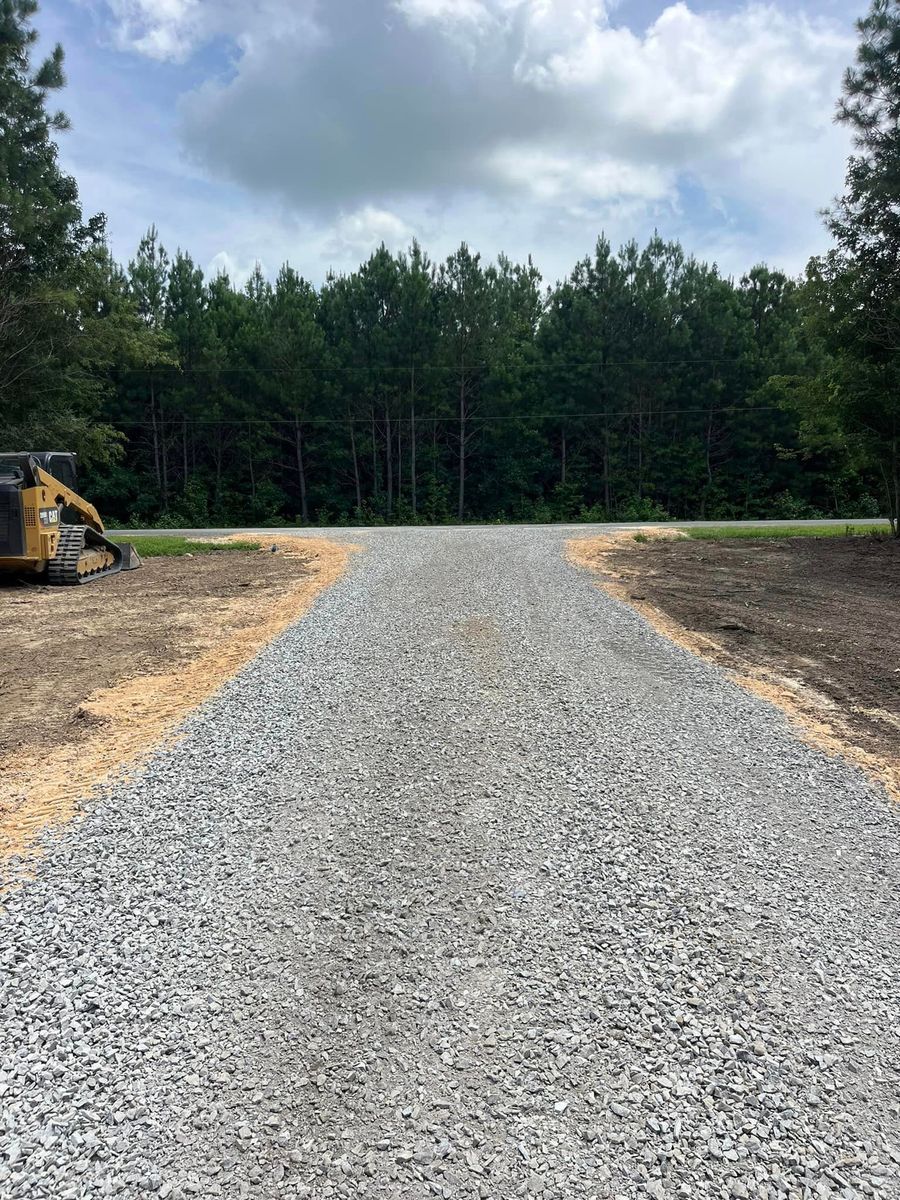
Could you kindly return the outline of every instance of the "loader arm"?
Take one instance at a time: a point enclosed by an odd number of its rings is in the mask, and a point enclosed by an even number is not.
[[[96,508],[82,497],[55,478],[41,467],[35,464],[32,469],[35,485],[42,489],[48,505],[54,504],[59,508],[67,508],[78,513],[83,523],[101,534],[105,533],[105,527]]]

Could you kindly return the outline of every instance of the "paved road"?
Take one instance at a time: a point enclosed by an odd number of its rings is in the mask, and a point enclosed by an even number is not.
[[[0,1197],[274,1197],[713,1198],[900,1197],[900,817],[851,767],[800,745],[779,714],[658,636],[564,561],[559,530],[494,530],[377,532],[346,578],[186,724],[185,737],[51,846],[33,881],[10,897],[0,924]]]
[[[813,521],[729,521],[703,522],[699,521],[614,523],[600,524],[561,524],[550,526],[511,525],[505,527],[514,530],[541,529],[563,535],[588,537],[617,530],[646,527],[649,523],[655,526],[683,528],[709,526],[742,528],[763,526],[787,528],[825,526],[843,528],[850,524],[878,525],[888,529],[890,525],[886,519],[864,519],[849,522],[843,519],[826,519]],[[211,537],[245,533],[274,535],[295,534],[301,536],[331,536],[333,529],[287,527],[209,527],[203,528],[114,530],[115,535],[121,538],[159,534],[195,537]],[[413,527],[423,535],[453,534],[465,530],[486,530],[499,528],[493,525],[479,526],[456,526]],[[377,535],[380,527],[339,530],[337,536],[356,535]],[[384,527],[401,533],[405,527]]]

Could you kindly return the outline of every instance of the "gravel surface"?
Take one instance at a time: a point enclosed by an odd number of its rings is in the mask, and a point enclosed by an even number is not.
[[[734,687],[715,669],[670,646],[563,560],[559,530],[373,531],[348,576],[186,725],[186,736],[51,845],[34,878],[10,895],[0,925],[0,1198],[373,1197],[713,1198],[900,1197],[900,814],[853,769],[801,745],[778,713]]]

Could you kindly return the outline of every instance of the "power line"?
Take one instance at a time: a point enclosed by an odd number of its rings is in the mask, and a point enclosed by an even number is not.
[[[570,420],[603,420],[627,417],[639,417],[647,419],[685,415],[747,415],[782,410],[777,404],[750,408],[731,406],[711,409],[707,407],[680,409],[639,410],[635,409],[588,413],[554,412],[511,414],[469,414],[467,424],[517,421]],[[260,418],[224,418],[220,420],[213,418],[194,419],[181,414],[175,414],[165,423],[176,424],[185,421],[194,426],[234,426],[244,428],[251,426],[294,428],[297,419],[290,417],[268,419]],[[373,417],[369,414],[365,416],[337,418],[312,417],[300,419],[300,425],[360,425],[371,426]],[[459,415],[416,415],[415,424],[458,423]],[[153,428],[153,421],[115,421],[116,426],[124,428]],[[409,422],[409,417],[395,419],[394,423]],[[375,414],[376,424],[382,419]]]
[[[483,363],[460,364],[432,363],[412,363],[397,365],[386,364],[382,365],[360,364],[285,367],[248,365],[216,367],[208,366],[171,369],[173,376],[215,374],[224,375],[241,373],[260,374],[306,374],[360,372],[401,372],[408,375],[411,370],[445,372],[488,370],[508,363]],[[517,368],[532,370],[577,367],[599,367],[603,369],[634,367],[673,367],[742,362],[744,356],[720,356],[705,358],[656,360],[641,359],[612,361],[586,359],[519,363]],[[125,369],[122,374],[137,374],[143,376],[150,374],[163,375],[167,373],[165,366],[154,370],[134,367]]]

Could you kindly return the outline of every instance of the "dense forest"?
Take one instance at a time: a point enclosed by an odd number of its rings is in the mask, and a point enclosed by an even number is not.
[[[900,344],[900,132],[900,4],[878,0],[860,27],[860,51],[838,112],[857,138],[843,197],[826,216],[836,246],[799,280],[762,265],[735,281],[661,237],[615,249],[602,237],[565,280],[547,287],[533,262],[487,261],[465,244],[441,263],[416,244],[400,255],[381,247],[357,271],[313,285],[286,264],[272,281],[257,270],[243,287],[221,274],[207,279],[186,250],[169,253],[151,228],[126,267],[114,262],[106,246],[103,217],[83,217],[76,184],[59,166],[56,143],[67,122],[49,103],[64,81],[62,49],[33,65],[35,0],[1,0],[0,31],[0,449],[72,449],[81,456],[85,490],[108,518],[132,525],[517,521],[890,515],[896,524],[900,491],[900,405],[895,354]]]

